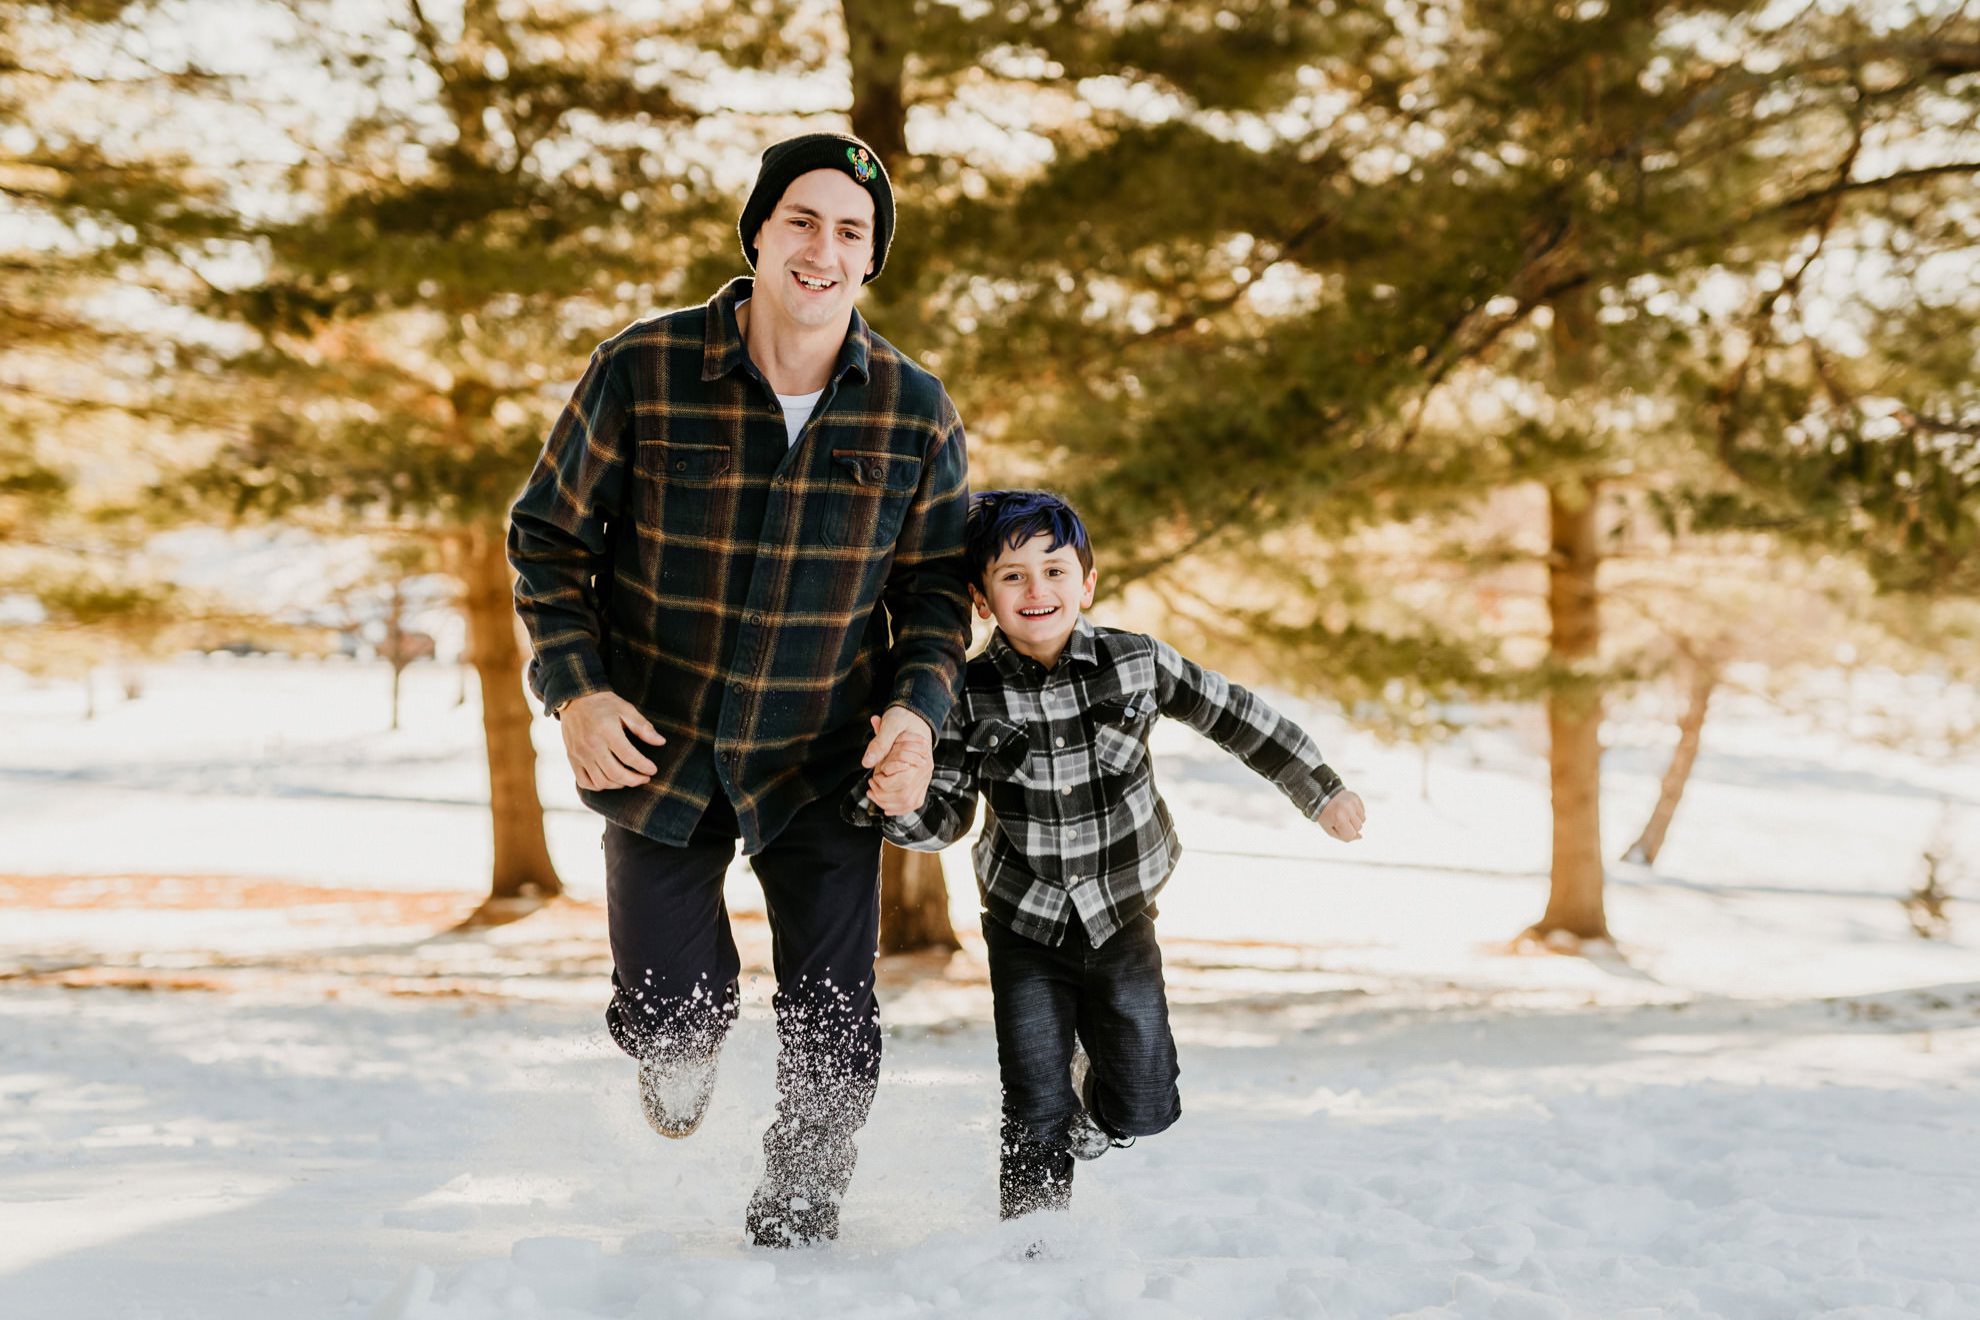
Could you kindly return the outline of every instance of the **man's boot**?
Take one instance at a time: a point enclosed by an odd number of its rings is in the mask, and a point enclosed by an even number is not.
[[[708,1108],[717,1074],[719,1056],[718,1052],[653,1057],[640,1060],[638,1077],[642,1109],[650,1126],[662,1136],[677,1139],[687,1137],[698,1128]]]
[[[850,1129],[840,1122],[779,1118],[765,1134],[766,1168],[746,1211],[745,1226],[752,1244],[773,1249],[819,1246],[838,1238],[840,1204],[850,1180],[857,1154]]]

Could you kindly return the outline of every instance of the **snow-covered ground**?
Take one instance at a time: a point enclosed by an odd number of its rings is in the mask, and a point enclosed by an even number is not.
[[[1334,845],[1240,767],[1182,729],[1157,735],[1162,780],[1190,849],[1161,917],[1183,1053],[1185,1116],[1175,1130],[1082,1168],[1072,1213],[1051,1223],[995,1221],[995,1062],[965,857],[947,857],[965,951],[949,962],[897,959],[886,969],[887,1065],[837,1247],[787,1256],[744,1248],[740,1222],[773,1092],[761,904],[740,867],[731,894],[753,982],[707,1125],[690,1142],[663,1143],[639,1119],[630,1067],[604,1039],[598,832],[567,787],[550,725],[540,727],[552,846],[574,899],[494,932],[446,933],[483,885],[487,854],[477,718],[445,668],[409,670],[403,731],[387,733],[384,671],[371,665],[185,661],[147,672],[144,697],[81,723],[78,692],[0,673],[0,1317],[449,1317],[1239,1317],[1980,1317],[1980,917],[1956,900],[1950,939],[1920,941],[1900,908],[1930,847],[1951,855],[1968,899],[1980,860],[1980,767],[1848,742],[1738,698],[1716,708],[1696,777],[1655,874],[1619,867],[1608,896],[1620,954],[1595,960],[1509,954],[1505,941],[1541,911],[1548,840],[1544,767],[1530,732],[1482,731],[1431,755],[1383,747],[1309,710],[1310,727],[1371,808],[1366,841]],[[1619,852],[1652,801],[1670,731],[1648,706],[1614,721],[1604,784],[1609,853]]]

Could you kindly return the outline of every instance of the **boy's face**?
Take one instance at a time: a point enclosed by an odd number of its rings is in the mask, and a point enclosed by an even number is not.
[[[983,589],[973,592],[979,616],[993,619],[1016,650],[1049,664],[1054,663],[1077,623],[1081,610],[1091,605],[1098,571],[1083,571],[1075,548],[1069,542],[1049,551],[1051,536],[1040,532],[1013,549],[1006,549],[987,567]]]

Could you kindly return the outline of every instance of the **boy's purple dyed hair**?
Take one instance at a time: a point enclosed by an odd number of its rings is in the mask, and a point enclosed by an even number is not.
[[[964,551],[970,582],[983,588],[989,566],[1004,551],[1017,549],[1035,535],[1049,535],[1048,552],[1071,544],[1084,572],[1092,572],[1093,557],[1086,528],[1075,510],[1062,498],[1047,491],[1018,489],[980,492],[972,497],[966,518]]]

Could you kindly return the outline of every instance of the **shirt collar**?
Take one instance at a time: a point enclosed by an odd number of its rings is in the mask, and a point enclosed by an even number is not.
[[[986,651],[1002,673],[1011,678],[1030,676],[1035,679],[1041,678],[1048,672],[1035,660],[1023,654],[1010,644],[1000,628],[994,630]],[[1076,662],[1090,666],[1097,663],[1098,656],[1095,631],[1082,613],[1062,652],[1058,663]]]
[[[736,310],[738,305],[752,296],[753,279],[738,276],[709,300],[701,378],[704,382],[719,379],[735,371],[748,361],[746,346],[738,324]],[[870,380],[871,331],[855,308],[833,372],[833,379],[840,379],[849,371],[856,371],[862,381]]]

